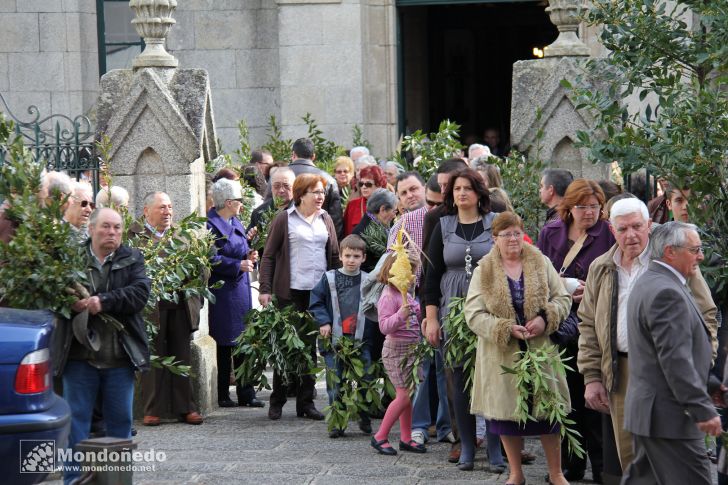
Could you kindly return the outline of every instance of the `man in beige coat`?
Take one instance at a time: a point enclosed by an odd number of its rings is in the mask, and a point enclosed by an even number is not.
[[[585,380],[585,400],[588,407],[611,415],[614,434],[622,470],[626,469],[633,458],[632,435],[624,429],[624,402],[628,381],[628,359],[627,300],[637,279],[646,271],[650,258],[648,244],[651,225],[647,208],[639,199],[631,198],[617,201],[610,211],[611,229],[618,243],[592,263],[585,286],[583,299],[577,314],[581,320],[579,342],[578,367]],[[695,276],[688,279],[688,285],[711,333],[714,359],[717,349],[717,332],[716,309],[707,284],[698,271]]]

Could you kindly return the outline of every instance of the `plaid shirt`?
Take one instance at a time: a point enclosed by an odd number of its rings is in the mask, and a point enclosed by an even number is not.
[[[397,234],[402,227],[409,235],[415,244],[418,257],[422,251],[423,237],[423,229],[425,216],[429,210],[426,205],[418,209],[405,213],[395,222],[390,230],[387,247],[389,252],[396,241]],[[421,265],[417,268],[416,279],[416,283],[419,287],[421,276]],[[410,247],[411,243],[409,239],[405,238],[404,244],[408,250],[413,250]]]

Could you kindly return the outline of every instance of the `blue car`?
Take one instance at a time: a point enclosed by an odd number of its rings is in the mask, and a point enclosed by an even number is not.
[[[14,485],[39,483],[58,466],[56,449],[66,446],[70,428],[71,415],[69,405],[53,391],[53,369],[51,361],[51,338],[54,328],[54,315],[46,311],[34,311],[0,308],[0,458],[0,483]]]

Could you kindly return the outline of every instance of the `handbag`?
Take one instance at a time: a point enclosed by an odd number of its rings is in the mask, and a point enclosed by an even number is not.
[[[577,339],[579,335],[579,331],[578,327],[579,321],[576,312],[570,311],[566,318],[560,323],[558,329],[549,336],[555,344],[563,346]],[[587,235],[585,233],[577,239],[577,240],[572,246],[564,259],[561,269],[559,271],[559,276],[562,277],[566,270],[571,264],[583,246]]]

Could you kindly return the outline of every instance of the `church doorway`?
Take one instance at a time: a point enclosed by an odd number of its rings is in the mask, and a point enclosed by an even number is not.
[[[545,11],[546,2],[519,2],[503,0],[499,3],[487,2],[433,0],[398,0],[399,36],[399,109],[400,131],[410,133],[417,129],[429,132],[436,131],[441,120],[449,119],[461,125],[461,140],[465,145],[476,142],[483,143],[485,130],[493,128],[499,131],[501,148],[509,145],[512,73],[512,64],[517,61],[537,58],[533,48],[542,48],[557,39],[558,32]]]

